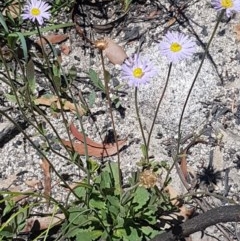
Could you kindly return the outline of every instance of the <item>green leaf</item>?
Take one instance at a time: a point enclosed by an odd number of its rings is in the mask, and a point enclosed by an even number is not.
[[[18,232],[20,232],[25,226],[26,220],[28,216],[28,209],[25,208],[21,210],[20,211],[16,218],[17,228]]]
[[[88,100],[89,98],[89,103],[90,109],[94,104],[96,99],[96,95],[95,91],[92,91],[90,94]]]
[[[144,187],[138,187],[135,192],[134,194],[133,203],[132,201],[133,205],[135,211],[138,211],[143,208],[144,205],[146,205],[149,199],[150,198],[149,193]]]
[[[113,220],[116,220],[117,215],[118,217],[119,212],[119,208],[118,208],[114,206],[109,206],[108,209],[111,214]]]
[[[110,78],[111,80],[111,76],[109,72],[110,71],[104,70],[104,78],[107,84],[108,82],[109,84]]]
[[[125,12],[129,9],[130,3],[131,5],[132,0],[123,0],[124,6],[124,10]]]
[[[140,236],[138,231],[136,227],[133,227],[128,225],[126,226],[125,227],[114,230],[114,235],[115,235],[121,239],[119,240],[128,241],[140,241],[143,239]]]
[[[8,202],[6,199],[5,204],[5,208],[4,208],[2,216],[4,216],[11,211],[14,207],[14,202],[10,200]]]
[[[1,12],[0,13],[0,23],[3,27],[6,33],[10,33],[9,32],[7,25],[5,21],[5,19]]]
[[[120,228],[124,226],[124,222],[125,222],[123,217],[122,217],[118,215],[116,218],[117,220],[117,225],[116,223],[115,228]]]
[[[116,207],[119,207],[120,205],[120,201],[118,197],[114,196],[107,195],[106,197],[110,204]]]
[[[130,233],[127,233],[127,237],[123,240],[127,241],[132,240],[136,241],[140,241],[143,239],[141,238],[140,237],[138,231],[136,228],[137,227],[130,227]]]
[[[102,231],[98,230],[92,231],[88,230],[84,230],[80,229],[79,231],[78,229],[78,234],[76,236],[76,241],[91,241],[95,240],[101,236],[102,235]]]
[[[53,75],[60,78],[61,76],[59,64],[55,61],[53,65],[52,64]]]
[[[50,26],[46,26],[48,27],[41,28],[41,33],[46,32],[53,30],[60,29],[64,28],[69,27],[75,26],[75,23],[63,23],[65,24],[61,24]],[[37,30],[33,30],[35,31],[22,32],[23,36],[31,36],[35,34],[38,34],[38,31]],[[19,35],[16,33],[12,33],[8,35],[11,37],[16,37]]]
[[[133,199],[133,195],[131,191],[127,191],[122,195],[121,200],[121,204],[124,206],[125,205]]]
[[[28,50],[26,42],[24,35],[20,32],[16,32],[16,34],[18,37],[21,43],[21,46],[22,48],[25,61],[27,61],[28,57]]]
[[[15,95],[7,94],[5,94],[5,96],[7,99],[9,101],[13,103],[16,103],[17,101],[17,99]]]
[[[104,171],[101,173],[100,179],[101,177],[100,186],[101,190],[108,189],[111,187],[111,179],[109,173],[110,172]]]
[[[108,172],[111,178],[111,180],[110,181],[113,186],[115,190],[114,193],[115,195],[119,195],[121,191],[120,180],[118,166],[118,164],[113,162],[109,162],[108,164],[103,170]]]
[[[78,207],[77,206],[69,208],[68,213],[69,211],[69,221],[70,223],[78,226],[79,227],[83,226],[83,227],[91,223],[94,218],[91,214],[89,214],[90,211],[86,208]]]
[[[57,89],[60,91],[61,87],[61,78],[58,76],[53,76],[53,80]]]
[[[69,69],[68,73],[71,79],[75,79],[77,76],[77,70],[75,66],[73,66]]]
[[[6,240],[7,237],[8,238],[13,238],[15,234],[14,235],[14,231],[12,227],[11,226],[7,226],[3,228],[4,229],[0,231],[0,236],[1,240]],[[3,239],[4,237],[5,239]]]
[[[75,193],[78,197],[80,199],[84,200],[86,196],[86,191],[87,193],[86,189],[90,189],[91,191],[92,187],[93,186],[91,186],[86,183],[82,182],[83,183],[76,183],[79,185],[75,188],[74,189]]]
[[[34,64],[32,60],[33,59],[30,59],[26,66],[26,74],[29,86],[30,89],[33,94],[36,88],[35,73],[34,68]]]
[[[87,229],[75,228],[77,227],[74,226],[70,227],[67,233],[66,235],[65,233],[65,237],[71,238],[75,237],[77,238],[73,240],[75,240],[86,241],[84,240],[90,241],[95,240],[101,236],[102,235],[102,231],[100,230],[94,230],[93,231],[94,227],[91,227]]]
[[[141,146],[141,150],[144,157],[146,160],[147,154],[147,148],[143,143]]]
[[[89,158],[88,161],[88,169],[91,173],[95,173],[100,167],[99,163],[95,160],[91,158]]]
[[[125,236],[127,236],[126,231],[124,228],[118,228],[114,230],[114,236],[121,238],[121,239]]]
[[[96,87],[100,90],[105,93],[105,88],[102,82],[99,78],[98,74],[92,69],[90,69],[88,74],[90,79],[95,87]]]
[[[106,206],[105,202],[102,198],[101,199],[99,195],[94,195],[96,194],[92,195],[91,194],[91,198],[89,202],[90,207],[94,209],[98,209],[101,210],[106,208]]]
[[[113,101],[115,105],[116,108],[119,108],[121,104],[120,99],[118,97],[114,96],[113,97]]]
[[[163,230],[164,231],[159,230],[155,230],[149,226],[143,226],[142,225],[141,230],[147,237],[152,238],[159,234],[164,233],[162,232],[166,232]]]

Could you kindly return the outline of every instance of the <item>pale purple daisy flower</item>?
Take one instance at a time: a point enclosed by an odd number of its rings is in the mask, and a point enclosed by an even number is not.
[[[177,32],[171,32],[169,31],[163,38],[159,45],[160,53],[168,58],[170,62],[175,63],[179,62],[180,61],[193,55],[196,46],[194,41],[193,41],[187,36],[181,33]]]
[[[21,15],[24,20],[27,19],[28,19],[34,22],[37,20],[40,26],[41,25],[44,23],[43,18],[48,19],[50,18],[50,13],[47,11],[51,8],[50,7],[48,4],[41,0],[28,0],[28,1],[24,7],[23,11],[25,12],[22,14]]]
[[[226,13],[227,17],[231,17],[231,15],[235,12],[240,12],[240,0],[212,0],[212,6],[218,11],[223,10],[221,9],[226,9]]]
[[[122,79],[126,79],[130,82],[127,83],[131,86],[139,87],[139,85],[148,83],[156,74],[157,73],[153,65],[149,60],[141,58],[142,57],[137,54],[132,55],[134,56],[127,58],[122,65]]]

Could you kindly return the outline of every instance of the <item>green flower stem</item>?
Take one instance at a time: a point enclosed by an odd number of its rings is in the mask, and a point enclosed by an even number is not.
[[[202,60],[196,73],[191,86],[184,104],[183,108],[179,122],[178,129],[178,141],[177,156],[179,153],[181,138],[181,127],[183,118],[188,101],[192,92],[193,88],[195,84],[201,69],[205,59],[208,53],[209,48],[212,42],[218,27],[223,16],[225,12],[226,11],[222,10],[217,20],[217,22],[214,29],[209,41],[205,49]]]
[[[87,143],[86,139],[86,135],[85,130],[83,124],[82,118],[77,112],[77,116],[79,120],[81,129],[82,131],[84,143],[84,150],[85,154],[84,152],[86,158],[87,168],[87,183],[90,187],[91,185],[91,177],[89,165],[89,159]],[[88,208],[89,208],[89,204],[91,191],[92,190],[88,189],[87,190],[86,201],[85,199]]]
[[[105,93],[106,95],[109,108],[110,117],[111,117],[112,124],[114,135],[114,139],[116,144],[117,154],[118,171],[119,177],[119,184],[120,192],[122,192],[122,187],[121,182],[122,184],[121,177],[121,167],[120,160],[119,147],[117,138],[117,134],[114,120],[112,108],[112,104],[109,92],[108,81],[106,74],[106,72],[103,55],[103,52],[100,48],[100,53],[102,66],[103,70],[104,77]]]
[[[203,57],[199,66],[196,73],[191,86],[184,104],[182,112],[180,118],[178,126],[178,137],[177,152],[173,159],[173,163],[168,172],[165,179],[165,185],[168,180],[170,173],[173,168],[173,167],[177,165],[178,157],[180,153],[181,135],[181,127],[183,118],[188,101],[192,92],[193,88],[195,84],[201,69],[205,59],[208,53],[209,48],[211,44],[216,33],[218,27],[223,16],[225,12],[225,10],[222,10],[218,18],[212,34],[209,40],[204,52]],[[181,179],[181,174],[180,177]]]
[[[149,158],[147,144],[144,132],[143,127],[140,116],[138,105],[138,89],[139,88],[135,87],[135,108],[137,116],[137,118],[140,128],[144,144],[144,146],[146,153],[144,157],[146,158],[147,163],[149,163]]]
[[[171,71],[172,67],[172,63],[170,63],[168,71],[168,73],[164,88],[161,96],[158,103],[155,113],[153,121],[151,127],[148,137],[147,144],[147,149],[149,150],[150,141],[152,133],[155,123],[159,109],[164,96],[166,91],[166,89],[168,85]]]

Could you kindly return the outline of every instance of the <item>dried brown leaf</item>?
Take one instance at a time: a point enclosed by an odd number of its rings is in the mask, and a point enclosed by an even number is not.
[[[49,225],[51,225],[51,227],[55,226],[61,223],[65,220],[65,218],[64,214],[57,214],[53,217],[52,216],[44,217],[36,217],[27,219],[26,224],[24,228],[21,232],[26,233],[27,233],[31,232],[34,227],[38,227],[38,229],[34,231],[46,230],[45,229],[49,228]]]
[[[17,175],[15,174],[11,175],[10,175],[6,178],[8,179],[5,179],[1,180],[0,185],[0,189],[6,189],[11,186],[16,179],[17,179]]]
[[[75,127],[73,123],[71,123],[70,126],[70,130],[74,137],[80,141],[80,142],[84,143],[84,135],[78,131],[76,127]],[[94,141],[86,136],[86,142],[88,146],[98,147],[99,148],[103,148],[103,145]]]
[[[42,39],[42,44],[45,45],[48,43],[46,42],[50,42],[52,44],[58,44],[68,39],[68,35],[64,34],[52,34],[43,37],[35,42],[41,47],[41,41]]]
[[[103,50],[103,52],[109,60],[110,62],[114,64],[118,64],[121,65],[127,57],[127,55],[126,53],[121,46],[120,46],[112,40],[110,39],[106,39],[107,43],[107,47]]]
[[[177,20],[174,16],[173,18],[171,18],[167,23],[168,28],[169,27],[173,25]]]
[[[185,151],[182,155],[181,159],[180,166],[183,176],[187,182],[188,174],[187,161],[186,157],[187,153]]]
[[[42,185],[41,181],[36,178],[34,178],[30,180],[26,180],[25,183],[27,185],[30,187],[31,187],[37,190],[42,189]]]
[[[7,15],[7,13],[13,18],[17,18],[20,14],[20,7],[19,2],[18,0],[14,0],[12,3],[3,10],[2,14],[5,16]]]
[[[50,196],[51,192],[51,167],[48,161],[44,158],[43,158],[40,163],[41,168],[43,169],[44,177],[44,193],[46,196]]]
[[[240,40],[240,24],[236,24],[234,27],[234,31],[236,34],[236,38],[239,42]]]
[[[66,44],[62,44],[60,48],[62,53],[66,54],[64,55],[69,55],[70,51],[71,53],[71,48]]]
[[[152,10],[146,18],[147,19],[153,19],[160,16],[158,15],[162,12],[158,10],[153,10],[153,12]]]
[[[104,144],[98,143],[87,137],[86,138],[86,142],[88,153],[89,156],[102,157],[110,156],[116,154],[117,152],[117,147],[116,143],[111,144]],[[72,143],[68,140],[62,140],[62,143],[66,146],[70,148],[72,147],[71,143],[72,144],[75,151],[79,153],[81,155],[85,155],[84,137],[83,134],[78,131],[76,127],[72,124],[70,125],[70,129],[71,133],[81,142],[72,142]],[[124,140],[120,140],[117,142],[118,144],[119,150],[125,145],[126,141],[126,139]]]
[[[35,105],[39,105],[50,106],[54,105],[54,106],[59,109],[61,108],[61,104],[62,102],[63,108],[64,110],[68,110],[74,112],[78,112],[81,116],[85,114],[86,110],[79,105],[74,106],[76,105],[75,104],[67,100],[62,98],[61,101],[61,103],[60,102],[59,98],[56,96],[42,96],[34,100]]]
[[[89,156],[99,157],[100,158],[109,156],[113,155],[117,153],[117,150],[116,143],[112,144],[107,144],[102,146],[102,148],[91,146],[87,145],[88,153]],[[85,147],[83,143],[79,142],[74,142],[73,145],[74,150],[81,155],[85,155]],[[71,142],[67,140],[62,140],[62,143],[66,146],[70,148],[72,147],[71,144]],[[119,151],[125,144],[126,140],[122,140],[118,142]]]
[[[179,205],[179,201],[177,200],[178,194],[176,190],[170,185],[167,186],[163,189],[169,194],[171,201],[172,204],[177,206]]]
[[[24,190],[23,194],[20,194],[13,197],[12,200],[15,202],[19,202],[28,197],[29,197],[30,193],[32,193],[36,190],[32,189],[29,189],[25,191]],[[16,188],[15,191],[16,193]]]

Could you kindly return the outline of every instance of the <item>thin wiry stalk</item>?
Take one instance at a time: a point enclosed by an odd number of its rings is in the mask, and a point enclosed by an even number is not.
[[[226,11],[222,10],[217,20],[217,22],[215,26],[212,34],[204,52],[202,59],[199,66],[192,83],[188,93],[187,97],[185,101],[181,115],[178,126],[178,139],[177,156],[179,153],[181,138],[181,127],[183,118],[188,101],[192,92],[192,91],[197,79],[200,72],[205,59],[208,53],[209,48],[212,42],[218,27],[223,16],[225,12]]]
[[[78,111],[77,104],[73,95],[71,88],[68,88],[69,92],[74,104],[76,110],[76,114],[79,121],[83,136],[84,141],[83,145],[84,144],[85,157],[86,159],[87,167],[85,171],[86,174],[87,172],[87,183],[90,187],[91,185],[91,175],[88,164],[89,164],[88,145],[87,147],[86,135],[85,130],[83,124],[82,117]],[[92,190],[87,189],[87,193],[85,202],[86,202],[88,209],[89,207],[90,195],[91,191]],[[69,86],[68,82],[63,70],[61,68],[64,79],[68,86]],[[72,149],[74,149],[73,146],[71,139],[70,139],[72,147]]]
[[[114,139],[116,144],[117,154],[118,171],[119,177],[119,183],[121,191],[122,191],[121,171],[120,156],[119,151],[119,147],[117,138],[117,134],[116,130],[115,123],[113,115],[112,104],[109,91],[108,82],[106,74],[106,71],[104,62],[103,53],[101,49],[100,52],[101,60],[103,71],[104,77],[105,89],[107,100],[109,108],[109,111],[112,123],[114,135]]]
[[[47,65],[48,69],[49,77],[50,78],[53,85],[54,89],[59,101],[60,105],[60,111],[64,126],[68,136],[68,138],[72,145],[70,134],[68,127],[67,121],[65,117],[63,109],[63,105],[62,100],[58,91],[58,88],[55,82],[53,76],[51,68],[50,70],[50,65],[49,60],[45,52],[41,34],[38,23],[36,22],[37,29],[40,39],[41,46],[44,58],[45,58]]]
[[[78,200],[78,196],[75,192],[62,177],[57,171],[54,166],[50,161],[43,151],[36,146],[36,145],[26,133],[16,121],[15,121],[10,117],[3,111],[0,110],[0,114],[7,118],[7,119],[15,125],[19,132],[21,132],[25,138],[25,140],[26,138],[37,152],[46,160],[51,168],[56,174],[58,177],[64,184],[73,194]]]
[[[40,135],[42,135],[45,139],[48,145],[52,152],[61,157],[69,161],[69,160],[66,156],[59,153],[54,150],[51,146],[49,141],[47,137],[43,135],[42,134],[41,130],[34,124],[30,120],[26,115],[24,109],[23,109],[18,96],[17,91],[11,79],[10,73],[6,63],[3,57],[1,50],[0,51],[0,55],[6,71],[7,77],[9,80],[9,84],[12,90],[17,102],[19,109],[22,114],[23,119],[36,129]],[[19,60],[15,54],[13,52],[13,55],[15,59],[18,63],[21,68],[22,74],[28,88],[27,80],[28,81],[21,64]],[[47,122],[52,128],[58,139],[61,141],[61,139],[53,125],[51,123],[44,114],[41,114],[41,115]],[[32,105],[31,98],[28,93],[29,100],[32,113],[34,113],[34,111]],[[34,109],[39,111],[39,108],[35,106],[34,105]],[[67,151],[70,156],[69,151],[63,144],[64,147]],[[38,121],[36,120],[35,116],[33,116],[35,120],[35,121],[38,125]]]
[[[149,158],[147,144],[144,132],[142,123],[139,111],[138,104],[138,89],[139,88],[135,87],[135,97],[134,99],[135,103],[135,107],[137,118],[141,132],[142,138],[143,138],[144,146],[144,151],[146,151],[146,155],[145,157],[148,164],[149,162]]]
[[[199,66],[195,75],[192,83],[186,98],[180,118],[178,126],[178,135],[177,148],[176,153],[173,158],[173,163],[167,173],[164,184],[168,181],[169,176],[174,166],[177,165],[178,157],[180,153],[181,135],[181,127],[183,118],[188,101],[192,92],[193,88],[195,84],[201,69],[205,59],[208,53],[208,51],[214,37],[218,27],[223,16],[225,11],[223,10],[222,10],[218,18],[217,22],[215,26],[212,34],[205,49],[202,60],[201,61]],[[181,174],[180,177],[181,179]]]
[[[164,96],[169,82],[171,70],[172,68],[172,63],[170,63],[168,71],[167,79],[166,80],[163,91],[158,103],[155,113],[154,117],[149,133],[147,143],[147,148],[149,151],[149,147],[152,133],[155,123],[159,109]]]
[[[53,131],[57,137],[60,142],[67,152],[69,156],[71,156],[70,152],[64,144],[63,144],[61,139],[56,129],[49,120],[42,112],[37,106],[32,103],[32,99],[29,92],[27,92],[28,94],[28,101],[29,101],[32,113],[34,113],[34,111],[37,111],[45,120],[51,127]],[[15,53],[13,51],[13,55],[15,59],[18,63],[20,67],[22,72],[23,78],[27,86],[27,90],[29,90],[28,81],[27,77],[21,64],[21,63]],[[41,131],[35,126],[29,122],[29,118],[26,117],[25,113],[19,104],[18,102],[19,109],[20,107],[21,112],[27,121],[28,122],[35,127],[40,134],[41,134]],[[11,88],[13,89],[15,97],[18,98],[17,94],[16,96],[17,91],[15,89],[11,79],[9,79]],[[57,152],[56,152],[52,149],[51,149],[55,154],[59,155],[65,159],[69,160],[69,159]],[[36,124],[38,124],[38,122],[34,115],[33,114],[34,121],[35,119]],[[45,135],[44,138],[46,139]],[[7,68],[7,66],[4,67]]]

